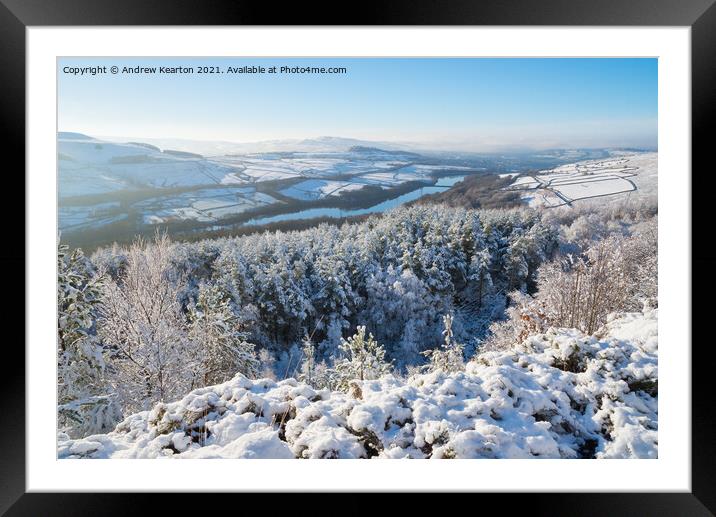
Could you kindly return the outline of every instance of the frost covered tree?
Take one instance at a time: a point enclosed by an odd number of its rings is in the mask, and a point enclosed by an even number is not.
[[[346,340],[342,340],[340,347],[343,357],[335,363],[334,367],[337,378],[337,388],[343,391],[347,391],[352,380],[374,380],[392,371],[392,364],[385,360],[385,349],[377,343],[371,333],[366,337],[366,326],[358,326],[356,334]]]
[[[474,291],[470,293],[478,308],[482,306],[484,296],[493,286],[492,279],[490,272],[491,256],[488,249],[482,249],[475,253],[471,259],[468,271],[468,278],[474,287]]]
[[[168,401],[179,397],[191,389],[198,361],[197,350],[187,335],[187,323],[178,299],[182,289],[182,279],[175,274],[171,262],[171,243],[166,235],[157,234],[153,242],[145,244],[140,238],[132,244],[127,252],[126,265],[122,274],[116,279],[109,279],[102,289],[102,303],[98,325],[98,334],[112,354],[112,379],[124,410],[129,413],[143,410],[160,401]]]
[[[530,242],[521,228],[512,235],[505,259],[505,267],[508,280],[508,289],[517,289],[522,291],[526,290],[530,270],[529,269],[528,257]]]
[[[94,322],[101,295],[102,275],[95,275],[80,248],[69,253],[67,245],[59,245],[57,270],[58,304],[58,429],[74,438],[108,431],[115,425],[121,416],[115,400],[110,391],[106,382],[105,356],[103,348],[94,335]]]
[[[350,327],[348,318],[354,313],[354,309],[357,298],[352,288],[349,276],[342,258],[339,254],[333,255],[324,254],[315,258],[315,273],[312,278],[315,292],[310,295],[312,308],[318,319],[314,326],[317,331],[323,331],[325,338],[322,348],[335,347],[339,342],[344,330]]]
[[[301,349],[303,357],[300,369],[299,380],[313,386],[315,379],[315,348],[309,336],[305,336]]]
[[[531,296],[517,292],[510,293],[512,304],[507,310],[507,321],[494,323],[490,328],[491,334],[482,350],[507,348],[521,341],[527,336],[545,331],[550,327],[576,328],[587,334],[597,334],[607,322],[610,313],[641,310],[644,305],[653,306],[657,305],[657,248],[656,219],[642,229],[627,237],[615,234],[589,243],[584,252],[579,255],[568,254],[540,266],[537,273],[537,291]]]
[[[368,279],[366,289],[371,302],[359,316],[360,320],[369,321],[376,329],[377,339],[384,343],[392,343],[391,356],[400,362],[413,362],[421,351],[433,341],[439,340],[439,319],[437,314],[451,309],[452,299],[430,291],[429,287],[410,270],[397,271],[391,265],[385,270],[378,271]]]
[[[69,254],[67,245],[59,245],[58,250],[58,345],[61,352],[70,350],[89,337],[90,331],[93,326],[96,309],[100,301],[100,288],[102,281],[101,276],[92,276],[81,250],[77,249]]]
[[[320,389],[326,389],[333,390],[337,389],[338,379],[334,369],[329,366],[323,359],[315,364],[314,369],[312,387]]]
[[[258,351],[258,359],[260,371],[259,370],[258,376],[262,378],[268,378],[273,380],[277,380],[276,371],[275,369],[276,361],[275,357],[272,355],[270,351],[264,348]]]
[[[454,340],[452,327],[453,323],[453,319],[452,315],[448,314],[443,317],[444,328],[443,332],[444,342],[440,348],[425,351],[424,355],[429,358],[430,362],[428,369],[430,371],[442,370],[443,372],[450,373],[460,371],[464,369],[463,346]]]
[[[107,272],[110,286],[102,291],[103,302],[110,290],[108,320],[131,322],[106,328],[107,333],[116,327],[118,335],[106,337],[106,343],[113,356],[109,369],[115,374],[114,362],[122,369],[129,369],[128,348],[134,352],[141,341],[141,349],[175,350],[151,367],[138,360],[136,379],[144,367],[151,373],[168,359],[178,366],[177,374],[192,379],[193,385],[204,384],[201,354],[195,345],[201,318],[190,321],[192,311],[205,312],[196,305],[201,291],[215,286],[232,311],[244,325],[245,340],[278,359],[300,343],[306,328],[314,328],[315,366],[324,369],[339,353],[339,345],[347,330],[362,324],[371,329],[391,360],[401,368],[421,359],[420,352],[442,344],[443,314],[454,314],[453,331],[464,343],[469,332],[485,333],[490,320],[502,313],[508,293],[513,289],[532,290],[538,265],[548,258],[555,239],[537,213],[527,210],[466,210],[441,206],[400,208],[362,222],[340,226],[324,225],[298,232],[259,233],[245,236],[173,244],[166,249],[160,280],[140,282],[157,286],[156,292],[136,296],[133,275],[146,276],[150,273],[136,272],[138,260],[157,261],[153,257],[137,258],[137,251],[116,246],[93,254],[96,267]],[[156,299],[164,289],[171,291],[171,306],[162,305],[161,315],[144,313],[138,299]],[[125,339],[124,334],[139,336],[151,327],[156,328],[150,339]],[[297,365],[293,365],[277,366],[276,374],[290,375]],[[226,307],[217,311],[232,319]],[[119,293],[127,299],[118,305]],[[182,361],[170,359],[178,353]],[[142,375],[154,380],[154,373]],[[127,314],[118,314],[123,305]],[[123,343],[124,351],[115,342]]]
[[[632,235],[623,241],[626,274],[630,280],[628,284],[629,289],[626,310],[638,310],[645,305],[653,307],[658,307],[658,222],[656,216],[646,222],[639,225]]]
[[[608,313],[626,309],[628,302],[631,278],[628,273],[628,263],[630,259],[625,254],[624,239],[618,236],[610,236],[591,245],[582,257],[569,256],[563,259],[542,266],[538,275],[539,297],[546,318],[552,326],[576,328],[588,334],[593,334],[604,324]]]
[[[510,305],[506,310],[507,319],[493,322],[489,328],[489,336],[480,347],[479,352],[509,349],[529,336],[543,332],[548,328],[543,306],[540,301],[538,292],[534,297],[519,291],[513,291],[509,296],[511,301]]]
[[[194,344],[196,359],[193,383],[193,387],[212,385],[224,382],[239,373],[254,379],[259,373],[260,365],[253,345],[246,340],[247,334],[242,323],[232,309],[228,295],[218,286],[204,283],[199,286],[197,300],[189,306],[188,314],[189,326],[188,336]]]

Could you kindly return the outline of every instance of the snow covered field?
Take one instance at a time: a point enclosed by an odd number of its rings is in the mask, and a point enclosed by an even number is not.
[[[356,381],[349,393],[316,389],[292,379],[277,382],[269,379],[250,380],[240,375],[225,383],[196,390],[178,401],[158,404],[150,410],[128,416],[112,433],[73,440],[59,436],[58,455],[62,458],[657,458],[658,449],[657,428],[658,395],[657,338],[657,310],[645,309],[643,313],[626,313],[612,319],[599,339],[568,329],[554,329],[529,338],[509,351],[483,353],[467,364],[464,372],[419,374],[404,380],[388,375],[373,381]]]
[[[320,199],[329,196],[338,195],[344,192],[361,189],[365,186],[364,184],[341,181],[321,180],[307,180],[280,191],[281,194],[295,199],[306,200],[311,200]]]
[[[532,175],[519,176],[507,189],[523,191],[522,198],[532,206],[554,207],[568,205],[576,201],[584,202],[591,199],[600,198],[599,203],[610,203],[627,195],[630,199],[657,194],[657,153],[620,153],[607,159],[583,161],[564,165]]]
[[[314,178],[329,176],[351,176],[367,172],[398,168],[410,162],[395,160],[385,160],[386,156],[366,156],[360,153],[317,154],[299,153],[289,153],[278,155],[272,153],[267,155],[218,157],[211,159],[218,163],[239,169],[239,172],[234,172],[222,178],[222,183],[232,183],[252,181],[266,181],[299,177]]]
[[[186,152],[167,150],[139,142],[111,142],[76,133],[58,133],[59,225],[61,229],[72,231],[99,227],[140,213],[136,219],[141,226],[186,221],[209,223],[278,201],[270,195],[275,192],[296,200],[313,201],[374,185],[387,189],[412,181],[434,182],[432,175],[450,169],[457,172],[471,168],[436,163],[425,164],[426,159],[415,153],[390,151],[366,147],[357,147],[335,152],[275,152],[214,156],[208,157]],[[273,182],[266,193],[255,193],[255,184]],[[114,210],[107,213],[105,206],[111,202]],[[306,179],[291,186],[291,180]],[[248,187],[253,193],[240,192]]]
[[[232,171],[230,167],[206,160],[200,156],[187,154],[176,154],[138,143],[111,143],[85,136],[61,133],[58,137],[58,154],[59,194],[61,198],[143,188],[157,188],[180,187],[217,183],[219,179]]]
[[[213,221],[232,215],[239,214],[250,209],[274,203],[277,200],[267,194],[256,192],[255,187],[228,187],[216,189],[204,189],[190,192],[170,197],[162,197],[149,199],[135,204],[142,212],[145,224],[159,224],[178,220]]]

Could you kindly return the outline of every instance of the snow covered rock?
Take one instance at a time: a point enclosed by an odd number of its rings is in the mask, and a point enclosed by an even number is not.
[[[60,437],[57,450],[60,458],[535,458],[657,458],[658,379],[657,358],[657,309],[614,316],[599,339],[568,329],[555,329],[529,338],[511,350],[479,354],[462,372],[448,374],[438,371],[401,380],[391,375],[360,383],[360,399],[342,392],[318,391],[293,379],[276,382],[268,379],[250,380],[240,374],[224,384],[194,390],[177,402],[157,404],[153,409],[128,416],[112,433],[75,440]]]

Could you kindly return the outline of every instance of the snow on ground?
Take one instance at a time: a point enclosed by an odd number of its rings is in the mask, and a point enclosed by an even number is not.
[[[347,191],[358,190],[364,187],[364,184],[344,181],[320,180],[307,180],[280,191],[280,193],[289,197],[302,200],[311,200],[320,199],[328,196],[337,195]]]
[[[61,207],[58,208],[58,219],[60,223],[60,229],[65,229],[82,226],[83,224],[87,224],[88,220],[98,219],[103,220],[109,217],[113,217],[121,209],[120,202],[108,202],[106,203],[98,203],[93,205]]]
[[[567,164],[532,175],[521,175],[507,189],[522,191],[522,198],[532,206],[557,207],[571,204],[576,201],[591,203],[596,199],[600,204],[609,203],[627,197],[632,200],[657,195],[657,153],[619,153],[607,159],[591,160]]]
[[[407,167],[398,171],[369,173],[359,176],[356,180],[362,183],[372,185],[377,185],[383,187],[389,187],[396,186],[409,181],[422,181],[429,182],[431,181],[427,173],[419,173],[406,171]]]
[[[267,181],[299,177],[318,178],[329,176],[338,176],[351,175],[397,168],[408,164],[401,161],[375,159],[390,156],[379,152],[369,155],[358,153],[317,154],[305,153],[289,153],[282,155],[271,153],[256,155],[216,157],[212,158],[212,162],[239,169],[226,174],[220,181],[225,184],[245,183],[255,181]]]
[[[135,204],[142,211],[144,224],[160,224],[172,221],[185,220],[194,220],[202,222],[207,222],[238,214],[259,206],[275,203],[277,200],[267,194],[257,192],[254,187],[227,187],[221,188],[203,189],[176,195],[172,197],[151,198]]]
[[[306,200],[313,200],[339,194],[343,192],[361,189],[367,185],[373,185],[388,188],[396,186],[409,181],[418,181],[431,182],[430,174],[437,168],[417,165],[413,165],[389,171],[371,172],[358,175],[344,181],[312,179],[307,180],[280,191],[284,195],[297,199]]]
[[[613,317],[599,340],[570,329],[551,329],[544,334],[530,337],[510,351],[486,352],[467,364],[464,372],[446,374],[440,371],[403,380],[387,375],[379,380],[356,382],[350,394],[314,389],[293,379],[276,382],[268,379],[250,380],[240,375],[225,383],[196,390],[177,402],[157,404],[153,409],[129,416],[111,433],[74,440],[58,437],[59,458],[519,458],[656,458],[658,449],[657,430],[657,310],[645,309],[644,313],[631,313]]]
[[[372,185],[388,188],[413,180],[432,181],[430,175],[436,170],[465,168],[445,165],[427,165],[413,162],[421,159],[417,154],[388,152],[377,149],[362,149],[338,152],[298,152],[237,154],[211,157],[160,149],[151,145],[134,142],[111,142],[80,134],[58,133],[58,188],[60,200],[60,228],[75,231],[105,225],[119,217],[126,219],[138,208],[143,224],[156,224],[184,220],[208,222],[239,214],[257,206],[277,202],[268,195],[244,195],[239,199],[227,200],[204,191],[246,187],[250,188],[260,182],[300,179],[302,183],[283,189],[282,194],[296,199],[311,201]],[[97,204],[104,194],[107,200],[128,199],[124,192],[141,192],[140,201],[106,214],[91,208],[76,208],[81,204]]]
[[[538,180],[533,177],[528,175],[523,175],[525,176],[520,176],[510,185],[509,189],[516,189],[520,187],[527,189],[532,189],[536,188],[541,184]]]
[[[85,164],[106,164],[119,157],[130,157],[144,156],[150,158],[162,158],[163,156],[159,150],[151,149],[134,144],[126,143],[111,143],[89,137],[83,139],[65,138],[58,136],[58,150],[68,161]]]
[[[605,178],[598,181],[586,181],[570,183],[562,183],[555,185],[560,194],[571,200],[583,199],[633,191],[634,188],[632,184],[620,178]]]
[[[126,190],[150,188],[182,187],[218,183],[222,177],[233,171],[232,167],[207,160],[197,155],[181,155],[136,143],[112,143],[88,137],[80,139],[60,137],[58,139],[58,160],[59,194],[61,198]]]

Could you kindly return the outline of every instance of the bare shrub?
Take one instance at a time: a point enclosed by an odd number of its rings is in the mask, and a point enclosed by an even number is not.
[[[657,240],[656,217],[650,222],[641,226],[638,231],[628,238],[616,233],[592,243],[581,256],[567,255],[542,265],[537,272],[537,291],[533,297],[515,292],[511,294],[512,304],[507,310],[508,320],[491,325],[491,335],[482,350],[507,348],[533,334],[542,332],[549,327],[561,327],[576,328],[587,334],[595,334],[604,326],[610,313],[621,311],[639,311],[644,305],[657,306]]]
[[[186,324],[178,298],[182,281],[171,274],[170,252],[171,244],[167,236],[157,234],[152,243],[146,244],[140,239],[134,242],[127,252],[125,268],[119,278],[109,279],[103,287],[102,305],[98,325],[98,334],[112,353],[112,370],[113,380],[123,408],[129,412],[145,409],[158,402],[178,398],[194,385],[192,373],[195,360],[191,344],[186,331]]]

